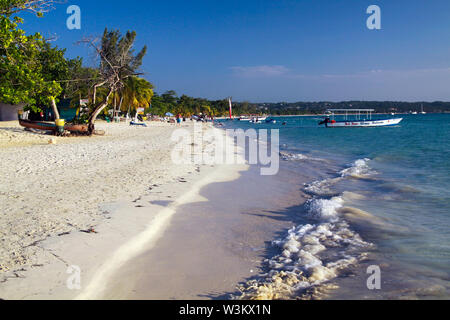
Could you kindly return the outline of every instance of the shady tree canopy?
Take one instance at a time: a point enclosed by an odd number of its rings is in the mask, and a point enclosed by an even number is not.
[[[24,10],[32,12],[39,16],[50,10],[57,1],[0,0],[0,102],[13,104],[24,103],[31,107],[43,102],[52,104],[56,115],[58,115],[55,100],[62,90],[60,84],[46,74],[46,72],[56,72],[55,68],[51,70],[50,65],[59,68],[65,64],[64,52],[50,46],[40,34],[26,35],[25,31],[18,27],[25,21],[17,15]]]

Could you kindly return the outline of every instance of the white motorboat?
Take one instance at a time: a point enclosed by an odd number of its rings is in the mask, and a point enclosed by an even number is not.
[[[253,123],[262,123],[266,121],[267,119],[267,117],[253,117],[250,122]]]
[[[327,128],[338,128],[371,127],[380,127],[395,126],[400,124],[403,120],[403,118],[381,119],[372,119],[372,113],[376,110],[370,109],[331,109],[326,111],[327,112],[324,120],[319,123],[319,125],[326,125]],[[336,116],[340,116],[343,117],[343,120],[336,120]]]
[[[243,116],[239,118],[238,117],[238,121],[245,122],[251,122],[252,119],[248,117]]]

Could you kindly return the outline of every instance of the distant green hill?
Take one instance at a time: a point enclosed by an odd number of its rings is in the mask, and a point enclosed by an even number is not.
[[[428,113],[441,113],[450,112],[450,102],[414,102],[416,103],[404,102],[386,101],[382,102],[376,101],[347,101],[345,102],[319,102],[271,103],[250,103],[246,102],[242,103],[235,103],[235,107],[234,110],[236,114],[245,113],[263,113],[275,115],[292,115],[315,114],[321,114],[328,109],[346,109],[350,108],[361,109],[375,109],[377,113],[407,113],[411,111],[421,111],[423,106],[424,111]]]

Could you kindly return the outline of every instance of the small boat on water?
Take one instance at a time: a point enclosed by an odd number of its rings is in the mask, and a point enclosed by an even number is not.
[[[238,121],[245,122],[251,122],[252,119],[248,117],[244,116],[240,116],[242,117],[238,118]]]
[[[252,123],[258,124],[261,123],[265,122],[267,119],[267,117],[254,117],[249,121]]]
[[[326,113],[324,120],[319,123],[319,125],[324,125],[328,128],[344,128],[367,127],[380,127],[395,126],[400,124],[403,120],[403,118],[381,119],[372,119],[372,113],[376,110],[370,109],[329,109]],[[343,120],[336,120],[336,116],[343,117]]]
[[[421,109],[421,114],[424,115],[428,114],[427,113],[427,112],[424,111],[423,103]]]
[[[239,121],[244,122],[248,122],[256,124],[262,123],[266,121],[267,119],[268,118],[264,116],[246,115],[248,116],[242,116],[236,119]]]

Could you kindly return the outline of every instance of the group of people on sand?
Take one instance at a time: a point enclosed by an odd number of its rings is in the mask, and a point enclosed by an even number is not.
[[[186,118],[182,117],[182,115],[181,114],[177,114],[176,118],[176,122],[177,126],[181,126],[182,122],[186,122]],[[202,117],[194,116],[196,117],[191,117],[191,121],[205,122],[209,122],[208,121],[206,116],[200,116]],[[210,120],[213,124],[214,122],[214,118],[211,114],[210,119]]]

